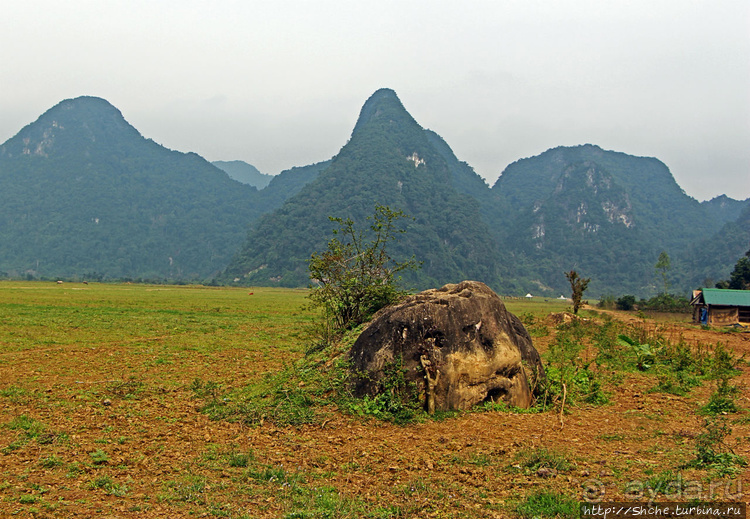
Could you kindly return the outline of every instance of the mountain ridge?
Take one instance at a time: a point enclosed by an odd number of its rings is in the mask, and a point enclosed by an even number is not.
[[[227,173],[196,154],[170,150],[141,135],[110,102],[90,95],[61,101],[0,146],[0,273],[16,276],[97,276],[103,279],[126,278],[235,282],[304,287],[308,283],[306,263],[312,252],[324,248],[333,226],[327,216],[351,217],[363,226],[377,203],[411,214],[403,241],[394,245],[394,254],[424,260],[425,268],[404,280],[414,289],[467,279],[479,279],[506,293],[539,292],[550,295],[568,290],[562,271],[577,268],[584,277],[591,277],[590,294],[623,293],[650,295],[659,289],[653,266],[662,249],[673,257],[672,283],[682,291],[694,286],[700,276],[724,279],[737,258],[731,257],[742,245],[750,200],[734,200],[724,195],[702,203],[684,193],[665,164],[653,157],[638,157],[588,144],[555,148],[511,163],[491,187],[435,132],[419,126],[392,89],[379,89],[363,105],[349,139],[333,159],[281,172],[261,189],[232,180]]]

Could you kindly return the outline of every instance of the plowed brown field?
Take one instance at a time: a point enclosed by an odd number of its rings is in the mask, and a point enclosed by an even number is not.
[[[232,334],[260,334],[265,327],[263,318],[251,313],[241,322],[200,332],[190,327],[107,324],[110,334],[81,334],[87,323],[61,319],[34,324],[33,320],[2,329],[0,344],[0,517],[100,517],[104,518],[259,517],[514,517],[511,504],[541,489],[583,499],[621,500],[632,497],[635,488],[647,499],[655,477],[670,472],[684,486],[661,500],[747,500],[743,486],[750,476],[747,468],[734,477],[681,467],[695,455],[695,441],[705,419],[696,412],[715,388],[707,381],[683,397],[653,391],[655,377],[637,372],[625,372],[605,385],[611,402],[602,406],[571,405],[560,413],[476,412],[402,427],[348,415],[331,408],[319,424],[282,428],[270,423],[252,427],[225,421],[212,421],[198,409],[202,403],[190,386],[195,379],[216,381],[226,388],[246,384],[285,361],[272,349],[245,345]],[[643,326],[659,327],[659,332],[702,348],[720,342],[737,355],[750,359],[750,333],[700,329],[686,322],[672,322],[648,318]],[[106,303],[61,291],[42,301],[28,299],[14,287],[0,287],[6,321],[34,307],[118,308],[116,296]],[[750,422],[745,411],[727,417],[733,431],[726,441],[738,455],[750,460]],[[570,465],[562,470],[528,471],[522,465],[523,455],[543,448],[562,455]],[[300,324],[270,321],[269,341],[301,341],[287,329]],[[222,303],[217,299],[198,308],[173,305],[182,323],[198,312],[215,311]],[[741,362],[739,406],[748,408],[749,364]],[[550,322],[548,335],[534,339],[543,354],[556,331]],[[291,359],[301,354],[297,345],[282,351]],[[266,293],[257,290],[250,300],[257,306]],[[614,313],[614,318],[643,322],[632,315]],[[204,333],[200,343],[190,343],[188,335]],[[260,313],[272,315],[271,305]],[[66,332],[77,338],[66,342]]]

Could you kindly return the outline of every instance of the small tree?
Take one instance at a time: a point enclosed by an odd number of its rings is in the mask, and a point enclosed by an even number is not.
[[[582,299],[584,292],[587,288],[590,278],[581,278],[575,270],[572,270],[564,274],[570,283],[572,291],[573,309],[574,314],[576,314],[583,304]]]
[[[401,271],[418,266],[414,258],[404,262],[397,262],[388,254],[388,244],[406,230],[396,227],[396,221],[407,216],[401,211],[393,211],[389,207],[377,205],[373,216],[367,218],[372,222],[368,232],[356,229],[352,219],[328,217],[333,222],[337,222],[340,228],[333,231],[335,236],[329,242],[326,251],[312,254],[309,264],[310,277],[312,282],[309,298],[314,306],[320,307],[324,310],[326,325],[330,332],[326,334],[328,339],[369,319],[377,310],[395,302],[404,293],[398,286],[396,274]]]
[[[731,289],[746,290],[750,289],[750,250],[748,250],[743,257],[739,259],[735,266],[733,271],[730,275],[730,279],[722,281],[716,284],[716,288]]]
[[[664,287],[664,294],[667,294],[669,286],[668,279],[668,274],[671,269],[671,261],[669,256],[666,251],[662,251],[659,256],[657,261],[654,267],[657,272],[661,275],[663,281]]]

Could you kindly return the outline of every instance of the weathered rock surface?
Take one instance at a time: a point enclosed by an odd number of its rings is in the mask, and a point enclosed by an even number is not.
[[[429,411],[430,398],[435,410],[454,410],[465,409],[487,400],[502,401],[518,407],[527,407],[533,402],[533,390],[544,377],[544,371],[538,353],[533,346],[529,334],[516,316],[507,311],[499,297],[483,283],[471,280],[425,291],[409,297],[401,303],[380,310],[352,347],[351,356],[354,373],[353,390],[356,396],[375,395],[383,389],[388,368],[401,363],[407,380],[415,384]]]

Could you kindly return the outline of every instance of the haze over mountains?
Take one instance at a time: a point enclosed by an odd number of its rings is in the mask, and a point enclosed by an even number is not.
[[[393,90],[381,89],[365,102],[350,139],[331,160],[288,170],[272,178],[239,161],[210,163],[197,155],[169,150],[143,137],[104,99],[84,97],[63,101],[0,146],[0,276],[24,277],[192,281],[250,285],[307,286],[307,262],[312,252],[324,248],[334,227],[327,216],[350,217],[361,224],[378,203],[410,214],[403,237],[393,248],[394,257],[420,259],[424,266],[405,280],[410,288],[424,288],[469,279],[484,281],[502,293],[558,295],[569,291],[563,272],[574,268],[591,279],[590,293],[651,295],[659,289],[653,266],[663,249],[672,257],[671,281],[676,292],[726,277],[732,266],[750,245],[750,200],[739,201],[723,196],[701,204],[683,192],[665,165],[654,158],[635,157],[589,145],[556,148],[509,165],[492,188],[465,163],[461,162],[437,133],[424,129],[408,114]]]
[[[233,179],[238,181],[255,187],[258,189],[263,189],[269,184],[274,175],[267,175],[262,173],[254,166],[243,161],[237,160],[233,161],[213,161],[212,164],[227,173]]]

